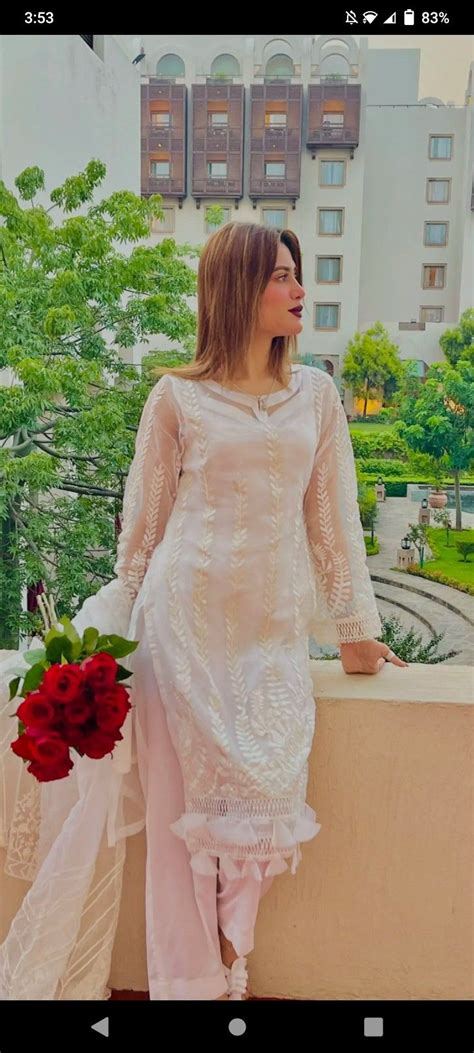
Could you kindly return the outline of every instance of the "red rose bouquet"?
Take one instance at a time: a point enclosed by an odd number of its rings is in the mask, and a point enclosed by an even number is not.
[[[102,635],[93,627],[86,628],[81,638],[67,616],[57,619],[52,601],[43,595],[38,601],[45,625],[44,647],[25,652],[23,658],[30,668],[13,671],[19,674],[10,683],[10,700],[20,696],[23,700],[13,715],[18,718],[18,737],[11,745],[11,750],[28,764],[28,770],[40,782],[57,780],[68,776],[73,766],[70,751],[75,750],[79,755],[99,759],[112,752],[116,743],[123,738],[120,730],[131,707],[128,689],[121,682],[132,674],[116,660],[134,651],[139,641],[130,641],[114,634]]]

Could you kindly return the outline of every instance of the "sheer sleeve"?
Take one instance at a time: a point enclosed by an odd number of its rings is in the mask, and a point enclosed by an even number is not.
[[[118,542],[116,563],[114,569],[119,581],[123,583],[132,602],[138,594],[155,547],[163,538],[168,520],[175,501],[181,466],[182,449],[180,423],[177,406],[172,393],[171,377],[165,375],[160,379],[151,392],[145,404],[137,431],[135,453],[126,482],[123,505],[123,526]]]
[[[357,484],[353,451],[345,412],[337,389],[332,378],[320,369],[311,371],[317,432],[317,444],[311,476],[304,498],[304,514],[315,586],[316,612],[308,631],[318,642],[336,644],[359,641],[380,635],[382,628],[368,569],[366,551],[357,498]]]

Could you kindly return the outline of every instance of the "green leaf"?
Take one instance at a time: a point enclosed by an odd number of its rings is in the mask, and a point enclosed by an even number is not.
[[[24,660],[29,666],[34,665],[38,661],[44,660],[46,656],[46,648],[37,649],[31,650],[24,652]]]
[[[140,641],[127,641],[126,639],[111,633],[108,638],[108,644],[101,645],[100,649],[116,658],[125,656],[135,651]]]
[[[10,687],[9,701],[10,701],[17,696],[21,677],[20,679],[19,677],[9,682],[9,689]]]
[[[64,626],[65,634],[69,640],[73,643],[80,643],[81,641],[80,637],[71,621],[67,616],[64,616],[59,619],[59,623]]]
[[[73,646],[71,642],[66,636],[65,634],[57,634],[50,642],[47,647],[47,659],[52,664],[60,662],[63,655],[68,663],[73,660]]]
[[[92,627],[87,627],[84,631],[82,643],[82,649],[88,654],[92,654],[97,644],[99,638],[99,634],[98,630]]]
[[[121,681],[127,679],[132,675],[130,671],[123,666],[118,663],[117,671],[117,675],[116,677],[117,681]]]
[[[43,678],[45,667],[42,663],[38,663],[29,670],[25,677],[23,685],[23,696],[37,689]]]
[[[82,649],[82,643],[81,638],[77,632],[71,621],[68,617],[65,616],[59,619],[59,623],[63,625],[65,630],[64,634],[67,638],[71,645],[70,657],[67,661],[76,661],[81,653]]]

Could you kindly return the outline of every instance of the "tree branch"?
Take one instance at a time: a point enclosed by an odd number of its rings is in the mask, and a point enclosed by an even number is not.
[[[67,480],[62,483],[55,482],[50,485],[55,489],[58,489],[66,491],[75,492],[87,496],[99,496],[112,497],[121,500],[123,495],[119,492],[114,491],[92,486],[88,487],[80,487],[76,484],[70,483]]]
[[[50,449],[46,443],[42,443],[35,439],[31,439],[33,444],[46,452],[51,456],[60,459],[74,461],[79,461],[94,464],[100,461],[100,457],[90,457],[73,454],[65,455],[67,454],[61,454],[56,451]]]

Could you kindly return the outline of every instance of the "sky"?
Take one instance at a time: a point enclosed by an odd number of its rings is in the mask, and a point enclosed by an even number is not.
[[[464,105],[470,65],[474,60],[474,36],[446,35],[440,36],[404,35],[372,35],[368,37],[369,48],[398,47],[420,49],[420,90],[419,97],[435,96],[445,102],[452,101],[458,105]],[[359,42],[360,38],[354,37],[355,41]]]

